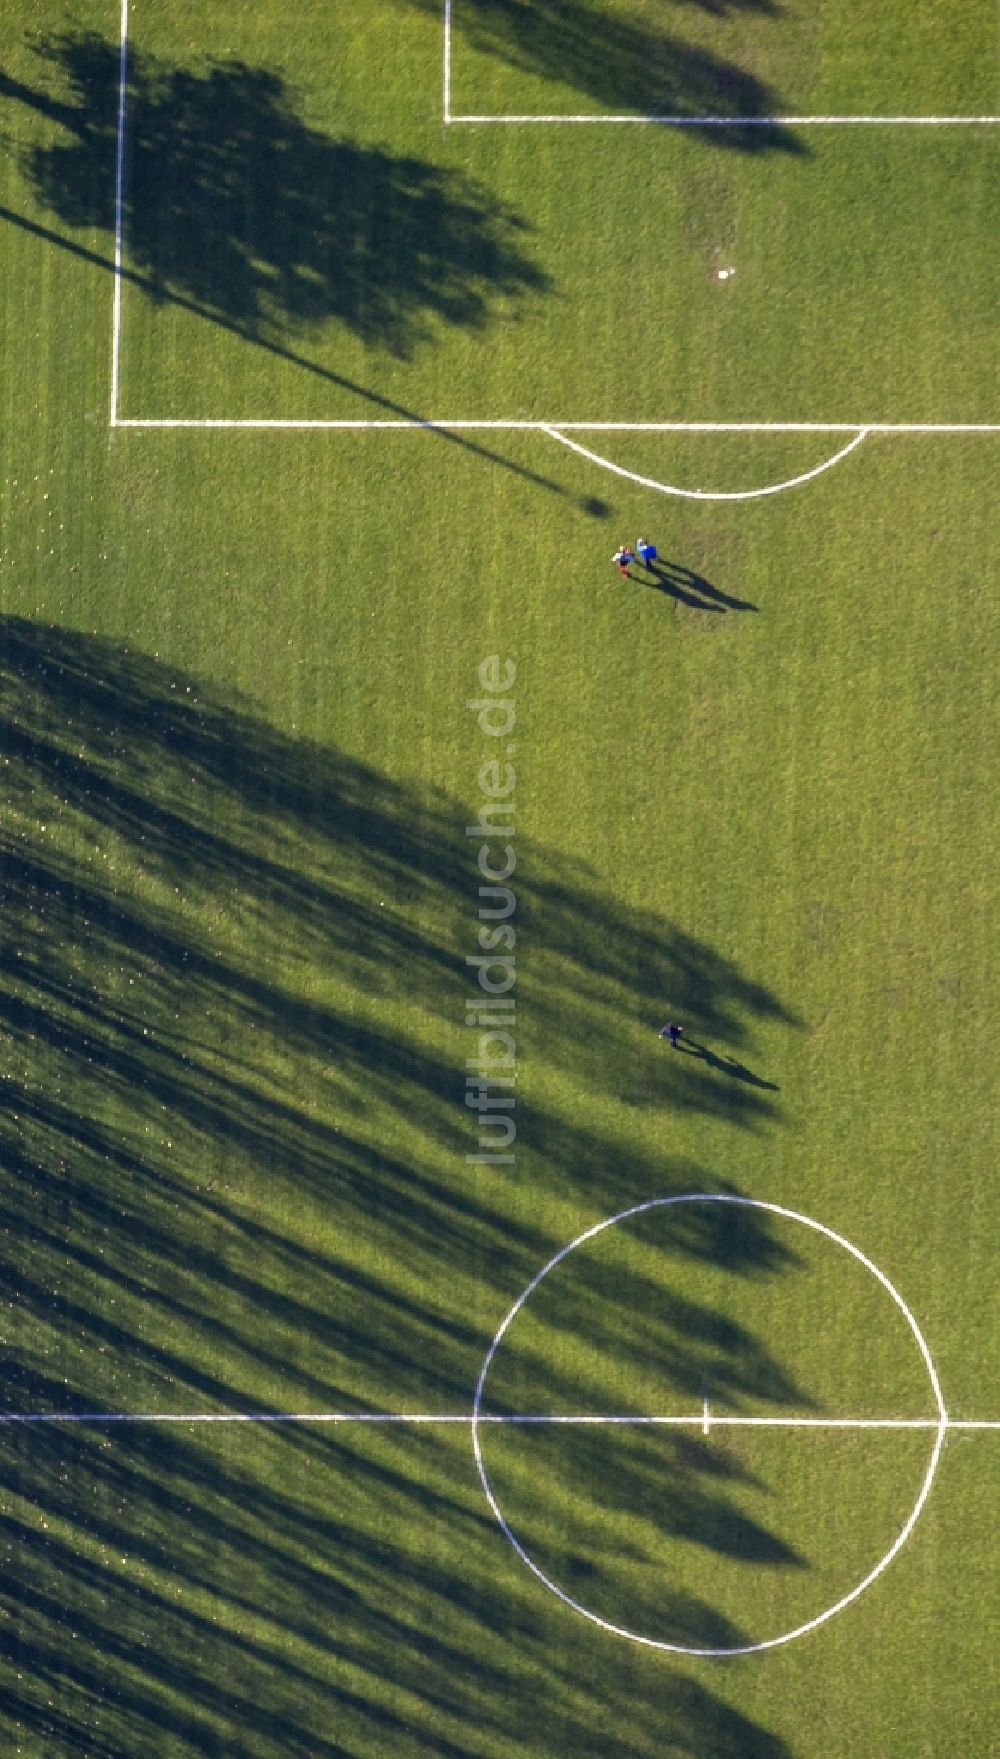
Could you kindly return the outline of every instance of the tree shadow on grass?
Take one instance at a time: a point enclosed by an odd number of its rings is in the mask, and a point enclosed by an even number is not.
[[[638,1657],[623,1669],[621,1648],[575,1619],[554,1643],[548,1604],[526,1571],[495,1570],[500,1536],[468,1479],[454,1483],[456,1457],[430,1435],[379,1439],[378,1460],[398,1470],[373,1472],[373,1449],[313,1431],[275,1432],[237,1451],[193,1431],[102,1432],[96,1429],[14,1435],[6,1451],[0,1538],[7,1559],[0,1594],[5,1611],[0,1664],[6,1679],[4,1726],[43,1743],[48,1759],[84,1750],[100,1759],[207,1759],[234,1750],[264,1759],[439,1755],[476,1759],[509,1745],[511,1731],[530,1726],[532,1751],[650,1759],[662,1753],[665,1718],[675,1752],[729,1759],[789,1759],[786,1744],[712,1692],[669,1673],[661,1658]],[[672,1609],[679,1641],[697,1631],[705,1642],[739,1639],[733,1623],[678,1593]],[[451,1492],[434,1504],[426,1489],[451,1478]]]
[[[62,1256],[62,1291],[82,1329],[93,1277],[116,1276],[125,1308],[146,1319],[150,1399],[224,1398],[227,1385],[185,1378],[192,1329],[219,1327],[212,1355],[228,1357],[228,1393],[255,1408],[298,1384],[305,1398],[359,1402],[406,1361],[429,1396],[465,1398],[479,1334],[451,1299],[431,1307],[415,1297],[407,1277],[422,1266],[432,1287],[443,1262],[465,1263],[502,1289],[526,1283],[554,1246],[544,1227],[469,1175],[464,1156],[476,1149],[477,1121],[464,1104],[464,1059],[477,1041],[463,1027],[480,881],[464,803],[399,785],[342,753],[288,737],[185,675],[113,643],[8,617],[0,626],[1,728],[6,788],[2,880],[7,932],[0,955],[0,1018],[6,1037],[0,1129],[19,1174],[13,1189],[45,1200],[17,1208],[40,1265],[32,1303],[45,1312],[45,1264]],[[615,1115],[645,1042],[657,1104],[758,1130],[781,1122],[775,1099],[744,1080],[689,1078],[689,1059],[664,1059],[653,1029],[664,995],[700,1030],[742,1046],[757,1020],[796,1024],[775,996],[656,912],[627,910],[579,863],[524,843],[517,913],[539,975],[526,995],[535,1042],[600,1103],[568,1115],[529,1095],[517,1109],[518,1145],[553,1189],[606,1213],[664,1191],[726,1189],[718,1175],[618,1141]],[[775,1274],[789,1261],[755,1212],[735,1218],[722,1206],[670,1211],[670,1250],[746,1274]],[[309,1216],[339,1219],[352,1250],[325,1257],[309,1243]],[[270,1361],[242,1317],[265,1309],[278,1344]],[[111,1310],[103,1315],[109,1349],[124,1345]],[[324,1315],[304,1360],[292,1345]],[[149,1330],[157,1301],[164,1324]]]
[[[527,223],[466,174],[325,135],[301,119],[280,76],[232,59],[199,72],[165,64],[134,49],[130,52],[121,217],[122,261],[115,261],[119,46],[95,32],[48,38],[38,49],[52,86],[27,84],[0,72],[0,100],[22,105],[66,131],[70,139],[18,149],[36,200],[70,228],[102,231],[110,241],[107,255],[3,206],[0,219],[133,285],[156,303],[168,301],[372,404],[380,415],[419,423],[422,414],[310,359],[303,349],[319,325],[337,321],[371,348],[405,358],[452,326],[482,330],[494,322],[515,321],[524,301],[553,291],[547,276],[529,258]],[[476,439],[437,429],[440,438],[561,495],[565,491],[552,479],[505,459]]]
[[[597,104],[634,114],[655,115],[683,122],[708,145],[748,153],[775,151],[803,155],[809,150],[792,129],[771,119],[788,109],[777,93],[763,81],[725,57],[616,8],[610,10],[598,0],[460,0],[455,9],[456,29],[479,52],[500,58],[515,69],[568,86]],[[783,9],[773,0],[692,0],[697,10],[720,17],[738,11],[778,17]],[[425,11],[436,11],[436,0],[413,0]],[[714,118],[714,125],[698,127],[699,119]]]
[[[337,321],[367,345],[405,358],[444,327],[482,328],[495,316],[513,315],[523,298],[548,291],[548,280],[526,253],[528,228],[523,220],[467,174],[328,135],[307,123],[295,110],[286,84],[276,72],[231,58],[197,70],[171,65],[133,47],[128,61],[126,150],[123,168],[121,230],[126,260],[145,274],[153,298],[184,297],[254,337],[280,336]],[[37,49],[61,94],[58,100],[6,79],[0,91],[59,121],[69,138],[28,149],[25,165],[37,199],[66,225],[115,233],[119,82],[118,46],[97,33],[51,37]]]
[[[8,617],[0,623],[0,727],[5,785],[0,864],[6,933],[0,964],[0,1140],[4,1218],[0,1271],[9,1294],[2,1402],[7,1413],[466,1410],[489,1337],[512,1298],[558,1248],[544,1194],[569,1191],[589,1214],[663,1189],[722,1189],[717,1172],[656,1161],[583,1116],[569,1120],[539,1097],[526,1107],[524,1153],[538,1186],[529,1208],[512,1185],[470,1174],[473,1123],[462,1104],[467,951],[478,883],[464,803],[397,784],[339,751],[293,739],[195,679],[117,644]],[[552,1634],[533,1579],[496,1580],[503,1543],[475,1485],[468,1450],[416,1432],[86,1426],[5,1428],[4,1715],[55,1759],[76,1751],[122,1759],[244,1751],[257,1759],[373,1753],[481,1755],[484,1738],[508,1738],[512,1679],[528,1679],[549,1752],[614,1753],[618,1730],[573,1738],[596,1704]],[[596,1033],[610,1044],[641,1022],[644,989],[669,980],[691,1019],[725,1024],[737,1043],[756,1018],[792,1022],[777,998],[653,913],[635,917],[576,865],[524,843],[524,898],[547,972],[535,1017],[543,1038],[561,1022],[572,1059]],[[784,1401],[796,1392],[764,1341],[678,1290],[661,1307],[663,1369],[683,1392],[708,1378],[731,1400]],[[784,1745],[717,1699],[666,1677],[636,1706],[613,1656],[601,1651],[599,1695],[639,1755],[658,1753],[664,1705],[692,1754],[709,1728],[720,1754],[785,1759]],[[662,1263],[724,1266],[737,1280],[793,1273],[796,1263],[761,1211],[744,1211],[740,1230],[721,1205],[671,1209]],[[676,1522],[707,1553],[748,1554],[778,1567],[776,1536],[749,1528],[715,1459],[675,1448]],[[704,1594],[668,1602],[672,1632],[734,1632]],[[617,1302],[610,1284],[563,1322],[608,1337]],[[746,1089],[742,1110],[715,1114],[760,1127],[778,1120],[767,1097]],[[587,1387],[570,1360],[554,1366],[560,1398],[578,1400]],[[641,1367],[650,1339],[626,1314],[621,1346]],[[601,1077],[611,1101],[630,1052],[611,1050]],[[681,1080],[662,1103],[688,1104]]]

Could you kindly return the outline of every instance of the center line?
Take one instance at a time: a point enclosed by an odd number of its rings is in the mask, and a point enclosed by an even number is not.
[[[127,1413],[123,1412],[0,1413],[0,1425],[223,1424],[313,1424],[554,1426],[699,1427],[708,1436],[711,1426],[731,1428],[901,1430],[1000,1430],[1000,1419],[833,1417],[778,1415],[749,1416],[711,1414],[707,1396],[700,1414],[480,1413],[477,1417],[470,1413],[290,1412]]]

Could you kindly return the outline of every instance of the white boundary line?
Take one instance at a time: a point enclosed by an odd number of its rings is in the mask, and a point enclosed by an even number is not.
[[[702,1657],[728,1657],[773,1649],[808,1634],[854,1602],[886,1569],[908,1539],[922,1511],[935,1476],[949,1421],[937,1374],[928,1346],[913,1314],[890,1280],[861,1250],[831,1228],[799,1212],[771,1202],[724,1193],[691,1193],[654,1199],[633,1206],[589,1228],[554,1255],[534,1277],[505,1316],[492,1341],[481,1370],[474,1401],[472,1437],[475,1459],[485,1496],[504,1535],[526,1566],[565,1605],[611,1635],[621,1636],[644,1647]],[[744,1645],[704,1647],[665,1642],[603,1619],[559,1587],[530,1556],[513,1531],[497,1501],[482,1457],[479,1423],[484,1387],[494,1358],[508,1328],[547,1275],[580,1246],[616,1224],[658,1208],[665,1208],[686,1203],[719,1203],[760,1210],[798,1222],[840,1246],[867,1269],[890,1296],[903,1315],[918,1346],[929,1379],[938,1417],[927,1426],[936,1432],[930,1460],[914,1504],[894,1542],[863,1579],[845,1595],[811,1619],[775,1637]]]
[[[122,227],[126,99],[128,60],[128,0],[121,0],[120,24],[119,88],[118,95],[114,221],[114,279],[110,427],[116,427],[118,418],[122,291]]]
[[[686,499],[702,501],[746,501],[773,495],[802,485],[814,479],[843,460],[867,438],[869,430],[862,428],[849,443],[823,462],[807,471],[789,479],[759,488],[737,491],[712,491],[682,488],[632,472],[572,440],[554,427],[544,429],[549,436],[597,466],[638,486]]]

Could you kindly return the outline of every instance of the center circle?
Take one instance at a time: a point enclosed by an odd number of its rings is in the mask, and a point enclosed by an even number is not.
[[[948,1417],[936,1370],[927,1344],[912,1312],[887,1276],[855,1245],[826,1225],[806,1215],[774,1203],[728,1193],[691,1193],[651,1199],[622,1211],[590,1227],[555,1254],[532,1279],[505,1316],[486,1353],[475,1390],[471,1426],[473,1450],[483,1491],[499,1526],[519,1558],[544,1586],[570,1609],[607,1632],[646,1647],[693,1656],[724,1657],[772,1649],[808,1634],[858,1599],[887,1568],[911,1534],[929,1494],[948,1427]],[[504,1514],[483,1460],[482,1427],[491,1422],[550,1421],[544,1417],[495,1419],[483,1413],[483,1402],[487,1379],[498,1350],[510,1326],[550,1273],[581,1247],[609,1229],[654,1210],[694,1204],[720,1204],[764,1212],[801,1225],[836,1245],[863,1267],[887,1293],[903,1317],[918,1348],[931,1389],[937,1417],[921,1426],[933,1428],[932,1450],[916,1499],[893,1542],[856,1585],[813,1617],[777,1635],[758,1641],[729,1646],[685,1644],[654,1637],[601,1616],[561,1587],[530,1554]],[[585,1420],[602,1422],[597,1416]]]

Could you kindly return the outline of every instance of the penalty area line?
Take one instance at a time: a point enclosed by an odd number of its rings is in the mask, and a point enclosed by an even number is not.
[[[122,417],[115,414],[110,425],[124,429],[167,429],[273,431],[405,431],[439,433],[493,431],[540,433],[553,437],[571,432],[717,434],[822,433],[860,435],[980,435],[1000,433],[1000,423],[929,423],[769,421],[550,421],[511,418],[487,419],[268,418]]]

